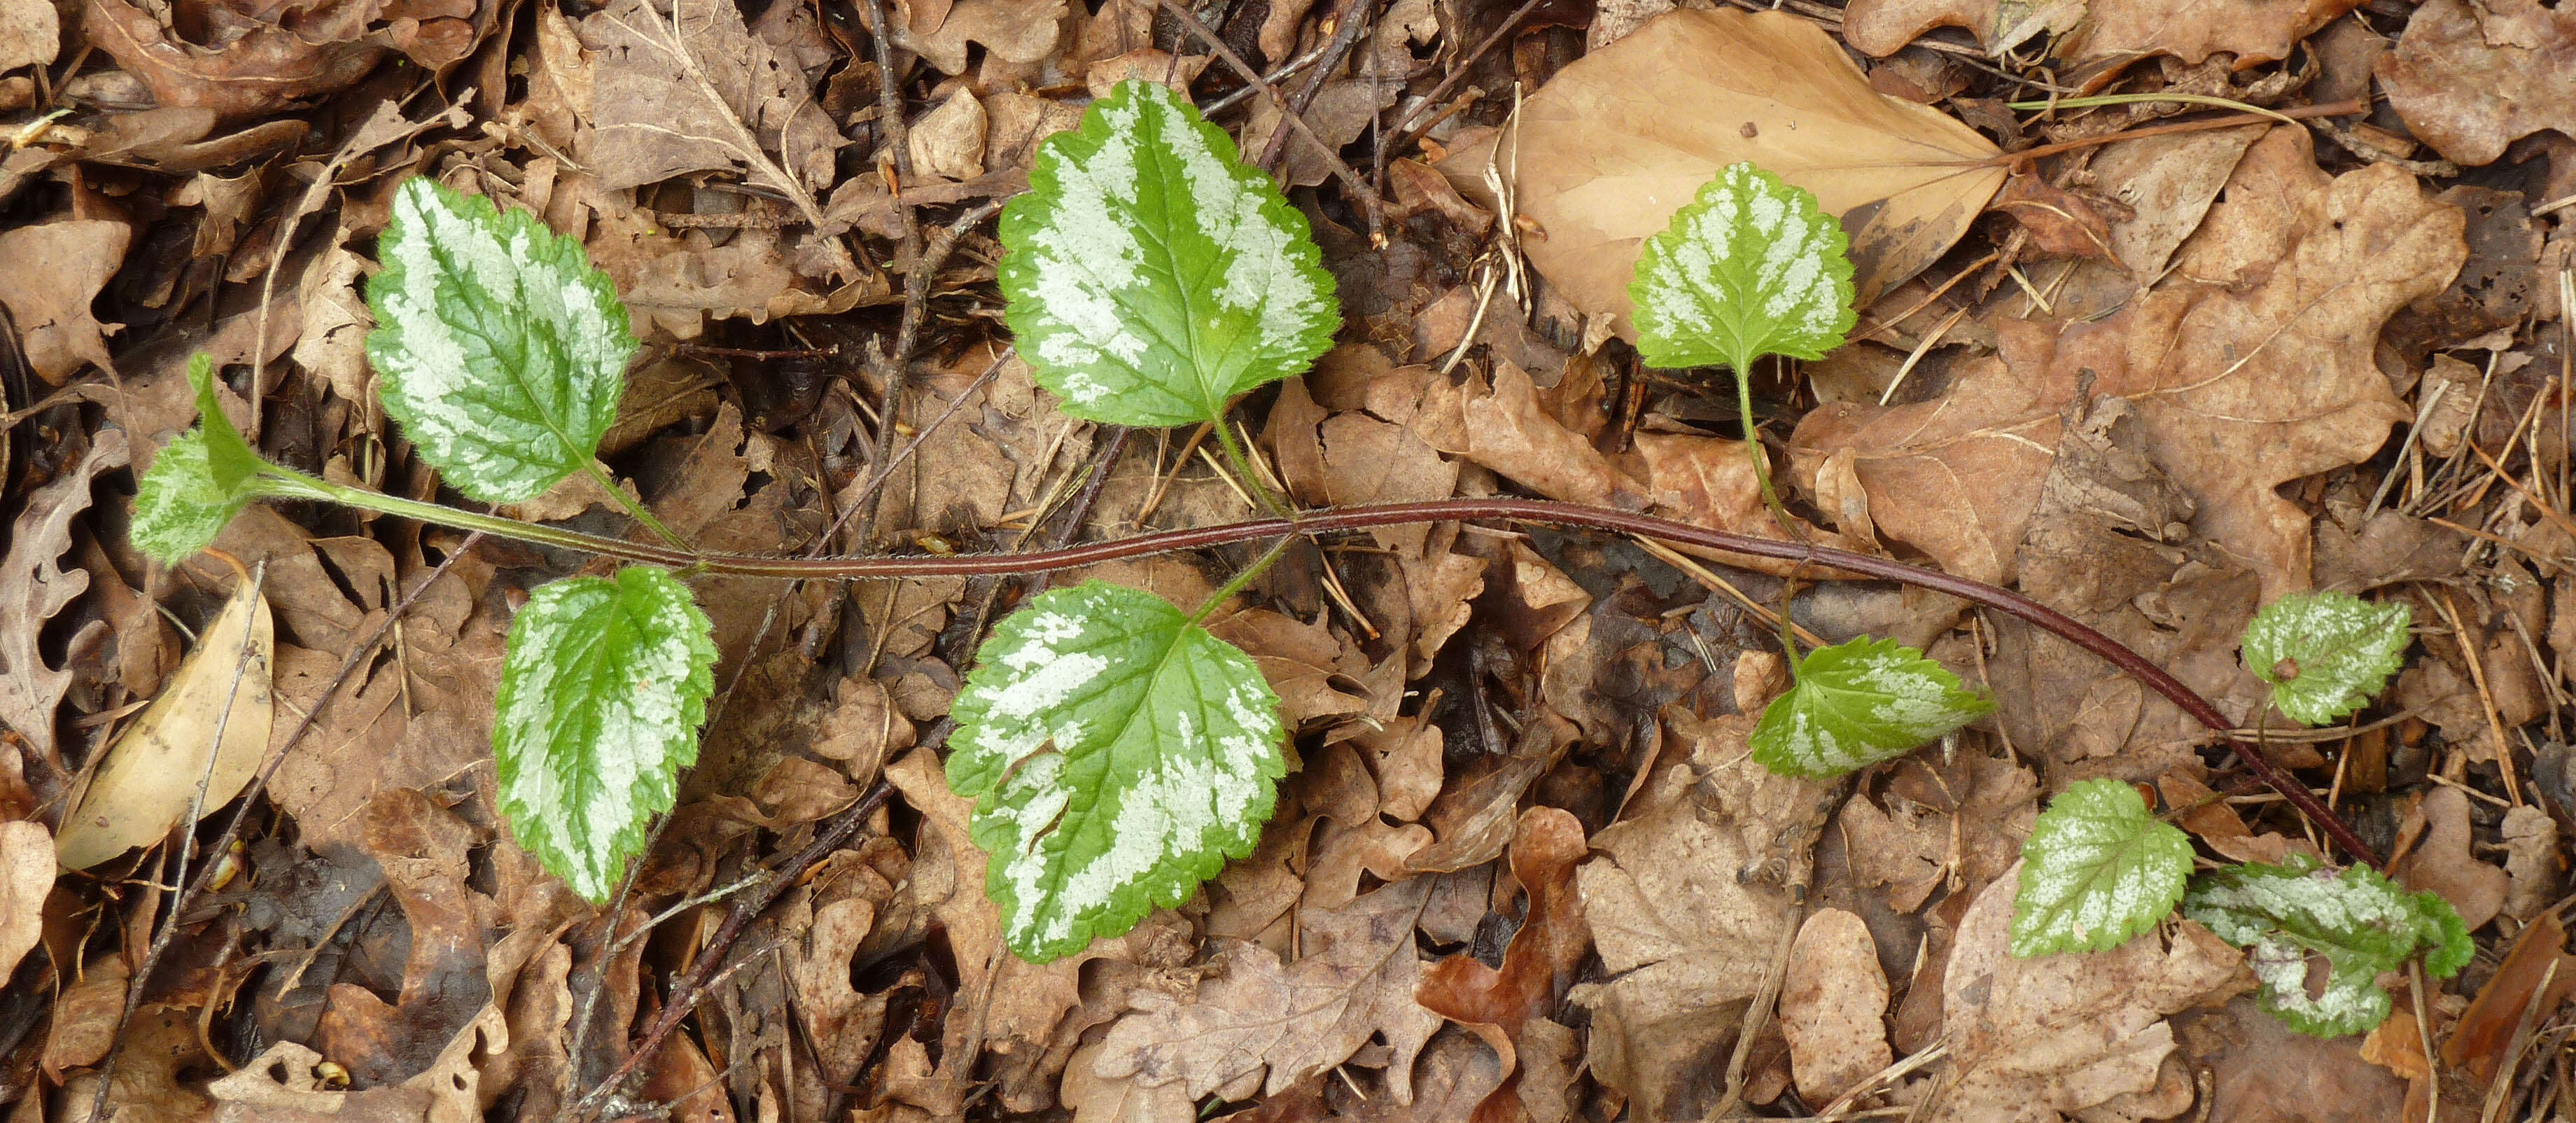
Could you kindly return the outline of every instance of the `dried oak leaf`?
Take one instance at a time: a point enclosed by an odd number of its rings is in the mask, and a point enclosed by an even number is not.
[[[2477,859],[2472,850],[2472,828],[2468,796],[2456,788],[2441,785],[2426,793],[2400,831],[2401,844],[2413,844],[2393,870],[2394,878],[2409,889],[2436,891],[2458,911],[2461,921],[2472,931],[2483,926],[2500,911],[2509,884],[2505,870]]]
[[[1628,288],[1639,248],[1723,166],[1748,160],[1813,193],[1849,230],[1859,300],[1863,303],[1928,266],[1961,236],[2005,178],[1994,146],[1974,130],[1937,110],[1879,94],[1828,33],[1790,13],[1721,10],[1668,11],[1619,41],[1567,66],[1524,104],[1516,134],[1518,149],[1481,142],[1460,147],[1439,165],[1464,195],[1489,210],[1499,209],[1483,180],[1489,161],[1517,177],[1517,212],[1539,226],[1522,244],[1533,265],[1585,314],[1611,314],[1616,332],[1633,341]]]
[[[2414,134],[2433,146],[2444,158],[2466,165],[2485,165],[2497,159],[2514,139],[2548,128],[2576,136],[2576,12],[2538,0],[2433,0],[2414,10],[2394,51],[2380,59],[2375,69],[2392,104]]]
[[[1575,885],[1577,865],[1587,853],[1583,826],[1570,813],[1554,807],[1534,806],[1522,813],[1510,849],[1510,871],[1529,896],[1526,917],[1505,951],[1499,970],[1467,954],[1452,955],[1425,968],[1416,995],[1423,1008],[1473,1028],[1502,1054],[1509,1076],[1478,1108],[1474,1117],[1485,1120],[1501,1104],[1516,1102],[1521,1076],[1509,1044],[1518,1040],[1530,1023],[1545,1021],[1565,997],[1576,972],[1593,948],[1584,899]]]
[[[1631,1096],[1642,1118],[1695,1118],[1713,1105],[1748,1000],[1759,990],[1789,910],[1786,890],[1752,873],[1775,859],[1775,836],[1782,824],[1802,821],[1827,788],[1819,782],[1770,774],[1744,750],[1752,719],[1732,716],[1712,720],[1694,736],[1677,728],[1668,735],[1692,741],[1688,760],[1666,766],[1632,799],[1630,816],[1604,829],[1593,840],[1594,855],[1576,873],[1608,982],[1577,987],[1573,1000],[1594,1013],[1590,1060],[1595,1077]]]
[[[2311,518],[2273,490],[2283,482],[2357,462],[2377,452],[2392,425],[2409,417],[2371,358],[2379,328],[2394,310],[2445,287],[2465,256],[2460,211],[2425,199],[2410,174],[2377,164],[2346,174],[2301,202],[2296,241],[2268,273],[2242,292],[2170,282],[2099,322],[2062,324],[2007,319],[1997,325],[2002,354],[1966,367],[1941,400],[1888,407],[1842,401],[1817,408],[1802,420],[1792,440],[1793,464],[1804,480],[1834,451],[1850,447],[1882,534],[1913,544],[1955,573],[1994,583],[2013,579],[2014,554],[2055,454],[2063,405],[2087,393],[2127,397],[2136,405],[2153,459],[2198,505],[2194,529],[2258,570],[2267,599],[2308,585]]]
[[[2018,880],[2017,865],[1981,892],[1962,918],[1942,985],[1954,1080],[1930,1118],[1939,1123],[2051,1123],[2122,1096],[2155,1092],[2164,1061],[2177,1042],[2165,1015],[2226,997],[2243,986],[2242,956],[2207,930],[2187,920],[2172,927],[2170,944],[2161,933],[2148,932],[2110,952],[2017,959],[2006,954]]]
[[[893,45],[915,52],[945,74],[962,74],[969,66],[970,45],[980,44],[992,57],[1012,63],[1037,63],[1054,53],[1062,38],[1068,10],[1067,0],[957,0],[932,30],[924,31],[917,25],[898,26],[892,38]]]
[[[1878,58],[1893,55],[1930,29],[1947,26],[1965,27],[1987,50],[2001,54],[2045,33],[2053,35],[2047,54],[2086,72],[2109,73],[2137,57],[2170,54],[2195,65],[2220,52],[2235,56],[2237,70],[2287,57],[2294,44],[2360,4],[2360,0],[2045,0],[2036,4],[2009,0],[1853,0],[1844,13],[1843,32],[1853,47]]]
[[[91,507],[93,476],[128,464],[128,444],[124,430],[100,430],[80,464],[32,493],[11,528],[9,552],[0,557],[0,621],[0,722],[26,739],[41,759],[57,760],[56,722],[60,705],[76,679],[77,667],[55,667],[45,654],[42,630],[90,586],[91,574],[78,566],[64,567],[62,557],[74,548],[74,523]],[[82,631],[105,631],[104,622],[93,622]],[[76,635],[68,645],[77,650],[84,642]]]
[[[1394,1056],[1387,1067],[1392,1093],[1401,1104],[1412,1102],[1412,1061],[1442,1021],[1415,1001],[1414,992],[1423,972],[1412,934],[1433,879],[1417,877],[1376,890],[1334,910],[1308,909],[1300,917],[1308,954],[1283,967],[1275,953],[1258,944],[1226,942],[1226,973],[1200,984],[1195,1001],[1184,1003],[1167,994],[1141,988],[1130,997],[1134,1010],[1111,1026],[1092,1067],[1096,1076],[1113,1080],[1130,1077],[1146,1088],[1181,1082],[1194,1100],[1267,1069],[1261,1088],[1266,1096],[1341,1064],[1374,1036],[1383,1035]]]
[[[743,169],[754,183],[781,193],[817,218],[812,196],[836,181],[834,152],[844,142],[813,97],[811,79],[746,26],[735,4],[676,0],[672,14],[657,10],[652,0],[622,0],[579,23],[580,44],[590,51],[589,133],[576,154],[607,191],[630,188],[693,172]]]

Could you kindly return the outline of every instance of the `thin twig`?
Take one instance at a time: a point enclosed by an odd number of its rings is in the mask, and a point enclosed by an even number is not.
[[[1294,128],[1320,150],[1329,168],[1370,215],[1373,229],[1377,226],[1378,201],[1367,185],[1339,155],[1335,147],[1321,139],[1301,116],[1291,111],[1281,94],[1234,49],[1178,0],[1158,0],[1162,7],[1186,28],[1205,42],[1248,84],[1253,86],[1281,113],[1286,124]]]

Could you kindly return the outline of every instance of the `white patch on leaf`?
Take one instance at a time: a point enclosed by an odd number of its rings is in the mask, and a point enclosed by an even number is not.
[[[1854,321],[1852,271],[1846,255],[1847,240],[1835,217],[1822,213],[1813,196],[1745,162],[1724,167],[1673,219],[1667,230],[1646,239],[1630,290],[1641,351],[1650,364],[1666,368],[1745,363],[1770,353],[1811,360],[1840,345]]]
[[[368,282],[367,295],[378,325],[366,342],[386,409],[452,486],[487,503],[530,499],[590,461],[615,414],[627,365],[637,346],[611,283],[589,263],[579,243],[555,234],[524,211],[498,212],[488,200],[465,196],[418,176],[397,190],[379,250],[385,268]]]
[[[1769,704],[1750,739],[1755,759],[1778,773],[1806,776],[1833,776],[1896,756],[1954,730],[1993,709],[1991,700],[1964,687],[1956,676],[1911,648],[1866,636],[1811,652],[1799,664],[1795,687]]]
[[[1079,129],[1052,137],[1039,149],[1030,190],[1006,208],[1000,234],[1007,251],[999,279],[1008,303],[1006,316],[1040,384],[1066,399],[1069,413],[1133,426],[1208,421],[1233,396],[1302,370],[1328,346],[1339,319],[1331,275],[1323,271],[1302,215],[1289,207],[1267,175],[1243,166],[1231,142],[1169,88],[1129,81],[1092,105]]]
[[[2289,594],[2263,609],[2247,627],[2242,652],[2248,668],[2273,689],[2273,702],[2288,716],[2307,725],[2327,725],[2359,709],[2377,694],[2400,665],[2410,640],[2411,609],[2405,603],[2373,604],[2345,592]]]
[[[598,903],[613,892],[627,860],[641,850],[648,821],[673,805],[678,771],[694,761],[715,659],[710,623],[684,586],[664,570],[638,566],[621,569],[614,580],[579,576],[540,586],[511,621],[493,729],[500,806],[519,844],[584,897]]]
[[[2295,854],[2284,866],[2246,864],[2197,878],[2183,902],[2182,914],[2243,949],[2264,989],[2257,1002],[2300,1032],[2327,1037],[2366,1032],[2388,1016],[2390,1001],[2374,982],[2379,973],[2396,970],[2420,952],[2428,975],[2447,979],[2469,960],[2474,948],[2456,911],[2435,893],[2407,891],[2366,867],[2351,867],[2339,875]],[[2324,994],[2310,995],[2308,962],[2311,955],[2324,957],[2330,969]]]
[[[2157,821],[2136,789],[2114,779],[2096,779],[2079,782],[2057,797],[2039,817],[2023,847],[2023,863],[2011,931],[2010,954],[2023,957],[2082,950],[2108,950],[2149,929],[2172,911],[2184,892],[2194,856],[2189,839],[2179,828]]]
[[[951,789],[978,802],[970,833],[992,858],[987,889],[1002,911],[1006,941],[1023,958],[1042,961],[1078,950],[1095,937],[1122,933],[1155,906],[1178,904],[1228,858],[1248,854],[1275,801],[1275,781],[1286,770],[1277,701],[1249,658],[1150,593],[1095,582],[1048,592],[996,627],[956,704],[949,770]]]

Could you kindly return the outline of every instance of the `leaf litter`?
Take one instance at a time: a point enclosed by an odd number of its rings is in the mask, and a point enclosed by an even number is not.
[[[1774,12],[1289,3],[1198,11],[1336,151],[1317,148],[1210,46],[1147,3],[964,0],[816,11],[795,5],[100,4],[84,17],[0,4],[0,175],[6,557],[0,559],[0,966],[13,966],[0,1097],[25,1116],[84,1118],[93,1096],[153,1118],[554,1118],[636,1056],[622,1104],[688,1118],[1675,1118],[1737,1095],[1765,1116],[1900,1110],[1940,1119],[2347,1118],[2400,1106],[2521,1118],[2566,1095],[2562,892],[2568,787],[2565,230],[2576,187],[2565,15],[2531,2],[2287,6],[1875,2]],[[2106,778],[2154,785],[2150,808],[2231,861],[2335,856],[2297,815],[2261,798],[2180,712],[2083,653],[2020,625],[1778,564],[1682,566],[1630,543],[1494,526],[1412,525],[1297,550],[1209,626],[1244,646],[1293,719],[1280,815],[1203,891],[1043,967],[1010,954],[965,803],[947,791],[948,715],[992,623],[1030,596],[1098,576],[1189,603],[1250,559],[1216,554],[1048,578],[700,585],[721,656],[705,753],[620,914],[579,902],[499,830],[488,709],[511,615],[575,560],[385,518],[254,510],[217,543],[267,575],[270,729],[226,731],[275,769],[246,801],[215,785],[196,841],[206,887],[173,915],[159,850],[196,786],[114,763],[202,690],[232,579],[214,566],[155,567],[127,545],[129,472],[186,422],[185,354],[215,353],[226,399],[279,461],[415,497],[442,483],[372,399],[364,294],[398,181],[417,174],[531,213],[602,264],[645,339],[602,453],[658,517],[702,544],[754,552],[1011,550],[1244,518],[1253,509],[1212,433],[1115,432],[1082,419],[1006,357],[993,226],[949,222],[1026,184],[1036,147],[1122,76],[1171,83],[1276,179],[1321,246],[1349,327],[1305,377],[1245,404],[1253,463],[1309,506],[1516,493],[1609,504],[1742,532],[1878,551],[2001,582],[2120,638],[2254,726],[2270,690],[2235,642],[2258,606],[2317,587],[2413,610],[2394,697],[2311,733],[2270,718],[2266,748],[2473,924],[2479,959],[2454,979],[2407,980],[2369,1039],[2297,1037],[2258,1011],[2238,952],[2186,921],[2091,955],[2008,956],[2020,847],[2045,801]],[[1752,435],[1716,380],[1637,364],[1625,300],[1636,249],[1719,168],[1743,159],[1818,192],[1860,264],[1857,341],[1800,371],[1759,369]],[[1893,632],[1999,703],[1995,716],[1834,791],[1771,776],[1746,756],[1783,610],[1819,641]],[[748,876],[789,862],[853,811],[856,829],[739,926],[711,983],[690,982]],[[55,867],[92,805],[160,794],[154,810],[108,816],[123,832],[88,873]],[[2300,117],[2298,126],[2189,103],[2010,109],[2091,92],[2224,97]],[[1797,524],[1772,521],[1744,457],[1748,436],[1781,468]],[[565,492],[524,511],[613,527],[609,495]],[[169,944],[129,1021],[126,988],[159,926]],[[1382,187],[1376,225],[1332,163]],[[2366,114],[2305,112],[2378,91]],[[639,1055],[675,1001],[698,1005]]]

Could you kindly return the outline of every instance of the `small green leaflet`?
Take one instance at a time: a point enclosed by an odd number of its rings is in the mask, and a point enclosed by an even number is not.
[[[384,407],[448,483],[476,500],[501,504],[531,499],[576,470],[591,470],[599,441],[615,418],[627,363],[638,346],[610,279],[589,264],[580,242],[556,234],[525,211],[499,212],[487,198],[465,196],[420,176],[397,189],[379,251],[384,267],[365,287],[378,325],[366,340]]]
[[[192,355],[187,373],[196,394],[201,423],[163,448],[139,482],[130,536],[135,546],[150,558],[173,565],[208,546],[235,514],[264,492],[255,485],[263,464],[222,411],[208,354]]]
[[[615,891],[627,860],[644,847],[649,819],[673,806],[678,770],[694,762],[716,657],[709,621],[684,585],[665,570],[634,565],[609,578],[575,577],[540,586],[511,621],[497,700],[493,739],[502,811],[518,843],[586,899],[602,903]]]
[[[1755,759],[1778,774],[1817,777],[1834,776],[1899,755],[1950,732],[1993,710],[1993,701],[1981,693],[1966,689],[1956,676],[1915,649],[1863,636],[1808,653],[1798,665],[1795,687],[1768,705],[1749,741]]]
[[[2387,1017],[2392,1003],[2374,981],[2378,973],[2396,969],[2421,950],[2426,971],[2439,979],[2454,975],[2475,951],[2461,918],[2447,902],[2432,892],[2408,892],[2367,867],[2349,867],[2339,876],[2303,855],[2292,855],[2286,866],[2247,864],[2196,878],[2182,905],[2183,914],[2247,953],[2247,961],[2263,988],[2257,1003],[2300,1032],[2326,1037],[2367,1032]],[[2312,954],[2325,956],[2331,973],[2322,995],[2310,994],[2308,959]]]
[[[1856,320],[1847,236],[1834,216],[1823,213],[1814,196],[1747,162],[1726,167],[1675,215],[1669,228],[1645,240],[1630,288],[1640,352],[1649,365],[1668,369],[1728,364],[1742,377],[1744,365],[1768,353],[1814,361],[1840,345]]]
[[[1080,127],[1044,141],[1030,174],[1031,189],[1005,207],[998,234],[1008,252],[998,273],[1009,325],[1038,382],[1064,399],[1063,412],[1086,419],[1136,426],[1168,426],[1215,420],[1232,397],[1302,370],[1327,349],[1340,320],[1333,277],[1323,269],[1306,220],[1263,173],[1243,165],[1233,143],[1178,94],[1157,83],[1130,80],[1090,106]]]
[[[2086,949],[2100,951],[2115,948],[2168,916],[2184,893],[2194,860],[2189,838],[2177,827],[2156,821],[2142,796],[2129,784],[2108,778],[2075,783],[2038,817],[2025,843],[2009,951],[2014,957],[2028,957]]]
[[[2247,666],[2273,689],[2273,703],[2290,718],[2310,726],[2330,724],[2364,706],[2399,668],[2410,641],[2411,609],[2403,603],[2375,605],[2346,592],[2289,594],[2261,610],[2247,627],[2241,650]]]
[[[1126,933],[1154,907],[1177,905],[1230,858],[1249,854],[1275,803],[1275,781],[1286,772],[1277,699],[1250,658],[1151,593],[1095,581],[1042,594],[996,627],[955,706],[948,775],[952,791],[977,801],[970,834],[989,856],[986,891],[1001,910],[1006,944],[1025,961],[1043,962],[1080,950],[1094,938]]]

